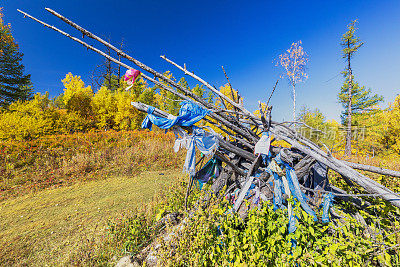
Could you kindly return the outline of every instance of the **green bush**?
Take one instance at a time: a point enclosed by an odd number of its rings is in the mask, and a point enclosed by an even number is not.
[[[164,243],[159,253],[164,265],[181,266],[185,265],[196,266],[232,266],[240,264],[247,264],[253,266],[287,266],[299,264],[299,266],[348,266],[365,264],[374,265],[379,264],[389,266],[399,264],[398,241],[391,230],[399,228],[399,220],[392,221],[392,228],[385,228],[382,224],[380,229],[374,227],[374,225],[364,226],[347,213],[336,209],[343,218],[336,224],[332,222],[325,224],[315,221],[297,205],[293,211],[298,219],[297,230],[291,234],[287,231],[288,219],[287,210],[273,211],[273,205],[264,203],[259,209],[252,209],[249,214],[248,219],[244,221],[230,211],[231,206],[225,201],[215,200],[208,209],[198,209],[181,231],[169,243]]]

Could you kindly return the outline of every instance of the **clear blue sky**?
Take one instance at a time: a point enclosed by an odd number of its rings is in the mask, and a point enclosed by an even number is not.
[[[233,85],[245,99],[245,105],[251,110],[256,109],[258,99],[265,102],[280,72],[273,61],[295,41],[302,40],[304,48],[310,56],[308,68],[309,79],[297,88],[297,108],[306,105],[311,108],[318,108],[330,119],[339,120],[341,108],[337,101],[337,94],[344,79],[339,74],[345,65],[340,53],[339,41],[349,22],[358,18],[358,35],[365,43],[353,60],[353,71],[357,81],[385,97],[385,107],[400,91],[400,1],[348,1],[186,1],[70,0],[66,1],[56,0],[2,0],[0,6],[4,6],[5,20],[12,24],[13,34],[25,55],[23,61],[27,73],[31,74],[36,91],[42,92],[49,91],[52,97],[62,92],[61,79],[69,72],[81,76],[86,83],[90,84],[89,74],[103,59],[93,52],[88,52],[80,45],[22,16],[16,9],[21,9],[79,37],[79,33],[44,10],[48,6],[97,34],[118,43],[123,37],[128,52],[134,57],[161,72],[171,70],[178,79],[183,74],[158,57],[164,55],[182,64],[186,63],[189,69],[216,86],[222,86],[226,81],[220,66],[225,67]],[[272,99],[274,120],[291,119],[292,99],[287,81],[281,82]]]

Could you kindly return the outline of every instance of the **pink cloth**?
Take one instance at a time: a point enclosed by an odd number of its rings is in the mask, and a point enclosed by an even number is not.
[[[124,76],[124,80],[127,81],[128,84],[133,84],[138,76],[139,76],[141,72],[138,70],[132,69],[128,69],[130,70],[127,70]]]

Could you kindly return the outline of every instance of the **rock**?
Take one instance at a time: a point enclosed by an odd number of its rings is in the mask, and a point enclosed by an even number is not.
[[[158,259],[156,255],[156,253],[153,249],[148,255],[145,260],[146,266],[157,266]]]
[[[140,266],[136,261],[135,262],[131,256],[125,256],[121,258],[115,266],[116,267],[135,267]]]

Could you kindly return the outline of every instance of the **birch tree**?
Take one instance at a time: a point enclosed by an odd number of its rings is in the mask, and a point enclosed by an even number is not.
[[[301,45],[302,45],[302,41],[297,41],[299,42],[292,43],[291,47],[284,53],[280,55],[278,61],[276,65],[283,67],[285,71],[284,76],[287,77],[292,88],[293,106],[293,120],[296,121],[296,85],[300,82],[304,82],[308,78],[308,74],[306,72],[306,65],[308,61],[308,56]]]

